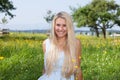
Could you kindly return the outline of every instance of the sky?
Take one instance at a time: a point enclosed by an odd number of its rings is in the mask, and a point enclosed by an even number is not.
[[[50,25],[46,22],[44,18],[47,14],[45,13],[49,10],[50,10],[54,13],[57,13],[61,11],[65,11],[69,13],[71,13],[72,12],[69,7],[71,6],[74,7],[85,6],[85,5],[90,3],[92,1],[90,0],[9,0],[13,2],[13,4],[16,8],[16,10],[12,11],[11,12],[16,15],[13,19],[7,21],[9,22],[6,25],[0,25],[0,27],[3,26],[2,27],[16,30],[20,30],[33,29],[46,29],[50,27]],[[120,0],[114,0],[119,4],[120,4]]]

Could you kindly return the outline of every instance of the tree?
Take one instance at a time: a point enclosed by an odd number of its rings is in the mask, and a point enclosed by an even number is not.
[[[6,26],[4,25],[8,23],[8,22],[6,18],[4,17],[3,17],[0,22],[0,24],[2,24],[4,28]],[[1,26],[0,25],[0,27],[1,27]]]
[[[47,14],[44,18],[45,19],[48,24],[49,22],[49,26],[50,24],[53,19],[54,15],[50,9],[49,11],[48,9]],[[50,31],[50,30],[48,30],[47,33],[48,36]]]
[[[13,6],[13,5],[12,1],[6,0],[0,0],[0,13],[5,13],[5,16],[7,16],[7,15],[11,17],[12,19],[14,16],[16,15],[14,15],[9,11],[17,9]]]
[[[0,23],[4,24],[8,23],[7,19],[4,17],[2,18],[2,22]]]
[[[50,24],[50,23],[53,19],[54,15],[50,9],[49,11],[48,9],[47,14],[44,18],[46,21],[46,22]]]
[[[86,5],[87,6],[76,8],[78,9],[74,10],[72,15],[75,22],[77,22],[77,26],[79,27],[82,26],[86,26],[90,27],[95,30],[97,37],[99,37],[99,29],[101,29],[105,39],[106,37],[106,29],[111,28],[115,25],[115,24],[120,25],[120,5],[116,4],[114,0],[93,0],[91,3]]]
[[[4,28],[6,26],[4,25],[8,23],[8,22],[6,18],[4,17],[3,17],[0,23],[1,24],[2,24]]]

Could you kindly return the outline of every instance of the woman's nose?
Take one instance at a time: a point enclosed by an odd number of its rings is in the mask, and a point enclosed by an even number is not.
[[[59,30],[63,30],[63,27],[61,26],[60,25]]]

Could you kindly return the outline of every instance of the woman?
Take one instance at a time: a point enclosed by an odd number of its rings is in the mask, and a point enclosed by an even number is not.
[[[43,50],[45,54],[44,55],[44,74],[37,80],[82,80],[82,74],[80,66],[81,50],[81,44],[79,40],[75,38],[75,35],[73,27],[72,19],[70,15],[68,13],[64,12],[60,12],[54,16],[52,24],[52,28],[51,32],[50,37],[43,42]]]

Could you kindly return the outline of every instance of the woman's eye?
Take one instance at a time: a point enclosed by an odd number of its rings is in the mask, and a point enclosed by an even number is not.
[[[66,27],[66,24],[61,25],[63,24],[56,24],[56,26],[59,26]]]
[[[60,24],[55,24],[58,26],[60,26]]]
[[[63,27],[66,27],[66,24],[64,24]]]

